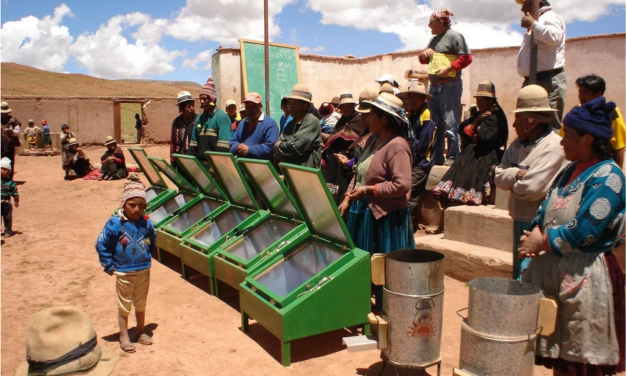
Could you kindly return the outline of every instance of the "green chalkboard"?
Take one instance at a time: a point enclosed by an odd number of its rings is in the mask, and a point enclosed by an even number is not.
[[[280,117],[284,114],[280,108],[280,103],[282,98],[290,94],[293,86],[300,82],[300,78],[299,55],[298,46],[294,46],[270,43],[269,48],[270,82],[269,80],[270,92],[269,105],[270,111],[270,115],[278,124]],[[263,42],[240,39],[241,62],[243,83],[243,94],[250,92],[256,92],[260,94],[263,100],[264,108],[266,108],[265,87],[265,69],[264,46]]]

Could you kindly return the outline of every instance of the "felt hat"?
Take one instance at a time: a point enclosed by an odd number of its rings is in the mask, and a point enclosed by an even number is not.
[[[374,81],[378,82],[380,84],[387,82],[393,86],[398,86],[398,82],[396,81],[392,75],[388,74],[384,74],[379,78]]]
[[[580,132],[586,133],[605,140],[610,140],[614,134],[612,126],[611,114],[615,111],[616,105],[614,102],[606,102],[605,98],[602,96],[593,99],[582,105],[574,107],[563,119],[563,124]]]
[[[76,138],[70,138],[68,141],[68,145],[78,145],[78,140],[77,142]]]
[[[405,114],[403,107],[403,103],[401,99],[392,94],[386,93],[380,93],[378,97],[373,101],[365,101],[371,105],[371,106],[376,107],[388,113],[401,120],[406,121]]]
[[[427,99],[431,100],[432,99],[432,95],[428,94],[426,90],[426,88],[424,84],[420,82],[411,82],[407,91],[403,91],[398,94],[399,97],[404,98],[402,99],[408,98],[408,94],[413,93],[424,95]]]
[[[34,119],[29,119],[28,122],[28,124],[35,124],[35,123]]]
[[[331,104],[327,102],[325,102],[321,104],[322,105],[318,108],[318,112],[323,116],[327,116],[330,115],[335,111],[335,107]]]
[[[126,201],[131,198],[142,198],[147,202],[147,198],[144,184],[140,181],[138,181],[127,179],[124,186],[121,201],[121,208],[123,208]]]
[[[66,124],[62,124],[61,127],[61,129],[67,129],[70,127]]]
[[[189,101],[193,102],[195,101],[190,92],[186,91],[182,91],[177,94],[177,105],[181,104],[182,103],[189,102]]]
[[[104,145],[106,146],[112,144],[117,143],[115,139],[113,137],[109,136],[107,136],[105,140],[105,141]]]
[[[358,112],[363,113],[369,113],[370,111],[370,104],[366,102],[377,100],[378,94],[375,90],[371,89],[367,89],[362,91],[359,95],[359,105],[354,109]]]
[[[198,95],[205,95],[209,96],[212,100],[213,101],[215,101],[217,97],[214,81],[212,77],[213,76],[210,76]]]
[[[294,85],[290,95],[286,98],[293,99],[304,101],[309,103],[313,103],[312,100],[312,95],[309,89],[304,85],[299,83],[299,84]]]
[[[343,105],[344,104],[357,104],[351,93],[346,93],[341,95],[340,94],[339,100],[340,98],[339,106]]]
[[[385,82],[380,86],[379,93],[385,93],[394,94],[394,88],[391,83]]]
[[[477,91],[474,97],[481,97],[496,98],[495,91],[495,87],[493,83],[492,83],[488,80],[481,82],[478,86]]]
[[[11,110],[8,103],[9,102],[3,101],[0,104],[0,113],[11,113]]]
[[[516,108],[512,113],[529,112],[555,112],[556,110],[550,107],[550,105],[547,91],[542,87],[538,85],[529,85],[524,87],[519,91]]]
[[[26,361],[19,366],[15,376],[42,375],[50,376],[57,375],[106,376],[110,374],[119,360],[119,356],[108,348],[97,343],[98,339],[90,318],[85,312],[73,307],[50,307],[35,314],[28,329],[26,344]]]
[[[339,105],[340,100],[339,96],[334,96],[336,97],[333,97],[331,101],[328,103],[330,103],[336,107]]]
[[[6,157],[3,157],[0,161],[0,168],[2,169],[6,169],[11,170],[12,168],[10,159]]]
[[[249,92],[245,97],[243,102],[250,102],[258,104],[260,104],[262,103],[262,99],[259,93],[253,92]]]
[[[233,105],[237,106],[236,102],[234,100],[230,99],[226,101],[225,109],[226,108],[227,108],[232,105]]]

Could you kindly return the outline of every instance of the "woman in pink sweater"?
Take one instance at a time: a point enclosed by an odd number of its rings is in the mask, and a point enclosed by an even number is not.
[[[410,195],[412,166],[411,161],[411,150],[404,136],[407,135],[407,121],[404,113],[402,101],[391,94],[381,93],[379,97],[370,103],[369,129],[372,134],[365,146],[362,155],[354,167],[355,173],[344,199],[339,208],[341,214],[349,211],[347,226],[356,246],[371,253],[386,253],[390,251],[415,247],[408,205]],[[375,311],[380,311],[382,291],[381,286],[375,286]]]

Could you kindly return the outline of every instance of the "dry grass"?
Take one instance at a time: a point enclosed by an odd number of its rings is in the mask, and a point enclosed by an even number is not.
[[[2,96],[24,95],[41,96],[75,96],[82,97],[105,96],[140,97],[176,97],[177,93],[183,90],[190,91],[193,96],[197,96],[202,86],[193,82],[177,82],[141,80],[111,80],[101,79],[81,74],[67,74],[50,72],[14,63],[1,63]]]

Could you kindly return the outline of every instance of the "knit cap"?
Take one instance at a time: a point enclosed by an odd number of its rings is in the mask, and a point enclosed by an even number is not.
[[[335,110],[334,106],[331,104],[327,102],[324,102],[319,108],[318,110],[320,114],[320,115],[325,116],[331,115]]]
[[[214,81],[212,77],[211,75],[203,87],[200,92],[200,95],[206,95],[210,97],[213,102],[215,102],[217,97]]]
[[[617,105],[613,102],[606,102],[605,98],[602,96],[593,99],[585,104],[573,108],[564,118],[563,123],[567,126],[581,132],[586,133],[599,138],[607,140],[611,139],[613,135],[613,131],[610,117]]]
[[[2,169],[6,169],[10,170],[12,169],[11,165],[11,161],[9,158],[5,157],[3,157],[0,162],[0,168]]]
[[[123,208],[127,200],[133,198],[137,197],[142,198],[147,202],[147,198],[144,185],[142,182],[138,181],[127,180],[124,186],[121,202],[121,208]]]

